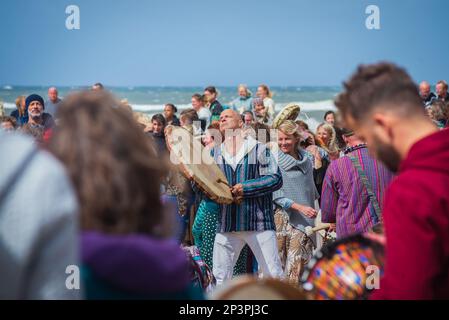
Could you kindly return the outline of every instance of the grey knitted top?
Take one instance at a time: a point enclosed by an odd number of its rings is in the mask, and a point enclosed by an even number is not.
[[[314,218],[309,218],[295,210],[291,209],[292,203],[296,203],[314,208],[314,202],[319,196],[314,183],[313,174],[313,166],[310,153],[302,149],[298,149],[299,161],[290,155],[286,154],[279,150],[277,152],[278,162],[283,179],[283,185],[281,189],[275,192],[273,196],[275,204],[283,208],[289,215],[291,225],[303,231],[306,226],[314,226]]]

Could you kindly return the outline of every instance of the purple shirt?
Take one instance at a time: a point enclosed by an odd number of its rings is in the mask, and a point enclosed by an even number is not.
[[[321,200],[322,222],[332,223],[336,223],[337,235],[338,239],[355,233],[365,232],[379,222],[372,203],[355,167],[347,155],[341,158],[331,162],[327,170],[323,185]],[[393,179],[393,174],[380,163],[369,155],[366,146],[358,146],[346,154],[358,157],[363,171],[365,172],[378,201],[381,210],[385,191],[387,187]]]
[[[188,285],[190,280],[188,258],[175,240],[157,239],[148,235],[138,234],[120,235],[108,234],[92,231],[84,231],[81,235],[81,251],[82,263],[90,267],[96,276],[117,289],[136,294],[148,294],[174,292],[185,289]]]

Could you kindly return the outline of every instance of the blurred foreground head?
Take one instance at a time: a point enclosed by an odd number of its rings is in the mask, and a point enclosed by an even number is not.
[[[424,111],[417,86],[405,70],[391,63],[380,63],[369,65],[361,65],[348,81],[344,83],[344,92],[337,97],[335,104],[341,112],[347,127],[354,129],[358,137],[367,142],[370,151],[386,165],[391,171],[397,171],[400,163],[405,157],[410,147],[418,140],[429,134],[434,128]]]
[[[99,83],[94,83],[96,84],[92,85],[91,90],[96,91],[100,91],[104,90],[104,88],[103,84],[98,82]]]
[[[74,94],[64,99],[58,111],[60,121],[52,139],[49,148],[66,166],[77,193],[81,208],[81,226],[83,230],[94,230],[106,233],[120,234],[141,233],[155,235],[166,235],[162,206],[160,202],[160,181],[164,173],[150,140],[144,134],[129,112],[120,106],[120,102],[106,91],[87,91]]]

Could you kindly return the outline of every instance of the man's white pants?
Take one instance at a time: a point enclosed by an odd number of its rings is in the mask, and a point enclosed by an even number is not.
[[[226,280],[231,278],[233,274],[233,269],[244,245],[248,244],[254,255],[264,276],[283,278],[283,272],[277,246],[276,235],[275,231],[269,230],[267,231],[247,231],[237,232],[217,233],[215,238],[213,252],[213,273],[217,281],[217,285],[221,284]]]

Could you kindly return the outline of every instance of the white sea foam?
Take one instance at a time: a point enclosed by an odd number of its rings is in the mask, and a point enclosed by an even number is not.
[[[301,108],[301,110],[305,112],[309,111],[320,111],[335,110],[334,104],[332,100],[323,100],[325,101],[309,102],[296,102]],[[144,112],[149,113],[153,113],[162,112],[164,108],[164,104],[131,104],[134,111]],[[191,104],[176,104],[178,110],[184,110],[190,108],[192,108]],[[275,106],[276,112],[280,111],[288,103],[277,103]]]
[[[334,104],[332,100],[324,100],[326,101],[308,102],[296,102],[301,108],[302,112],[320,111],[335,110]],[[133,110],[136,111],[148,113],[154,113],[161,112],[165,109],[163,104],[131,104]],[[178,104],[177,106],[178,110],[184,110],[190,108],[192,108],[191,104]],[[14,103],[3,102],[4,107],[10,109],[15,109],[16,107]],[[285,103],[279,103],[275,107],[277,113],[287,104]]]
[[[336,109],[332,100],[322,100],[324,101],[310,102],[296,102],[301,108],[301,112],[299,118],[305,121],[314,132],[317,126],[321,123],[325,112],[329,110],[336,110]],[[131,104],[132,110],[145,113],[151,115],[158,113],[163,113],[164,105],[162,104]],[[190,108],[192,108],[191,104],[178,104],[177,107],[178,109],[178,113],[183,110]],[[9,109],[8,113],[16,108],[15,104],[6,102],[5,101],[4,106],[5,109]],[[285,103],[279,103],[275,107],[277,113],[287,104]]]
[[[309,102],[297,102],[300,106],[302,111],[326,111],[331,110],[335,111],[336,109],[333,101],[331,100],[323,100],[325,101]],[[278,105],[276,105],[276,109],[278,110]]]
[[[5,109],[16,109],[16,105],[13,103],[4,102],[3,105]]]

